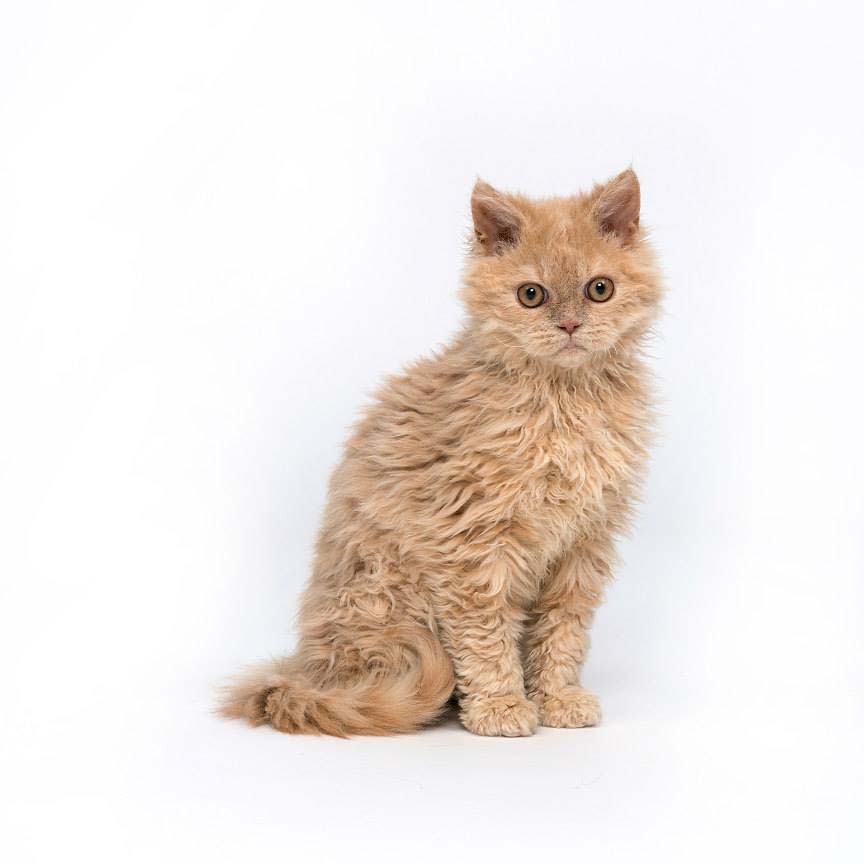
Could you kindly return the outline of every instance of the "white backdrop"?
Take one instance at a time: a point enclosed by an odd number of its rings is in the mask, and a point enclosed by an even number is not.
[[[0,589],[3,686],[0,696],[0,842],[14,861],[237,861],[264,854],[283,861],[524,860],[529,853],[611,861],[862,860],[862,516],[862,200],[859,14],[852,3],[404,3],[4,3],[0,14]],[[291,738],[210,717],[212,685],[247,661],[288,650],[329,472],[359,406],[384,375],[443,342],[459,327],[458,281],[474,176],[534,195],[574,192],[631,164],[642,178],[644,210],[669,279],[668,307],[652,349],[665,411],[644,505],[616,582],[598,617],[585,681],[604,702],[605,725],[588,731],[543,730],[531,740],[480,740],[452,723],[414,736],[383,740]]]

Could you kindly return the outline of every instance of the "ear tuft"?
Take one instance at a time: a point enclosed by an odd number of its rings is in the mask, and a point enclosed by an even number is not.
[[[633,241],[639,227],[640,207],[640,184],[633,169],[627,169],[598,189],[595,193],[597,197],[593,206],[593,213],[601,231],[616,236],[622,244],[627,245]]]
[[[487,183],[478,179],[472,192],[471,206],[475,235],[480,246],[486,254],[499,254],[507,248],[517,243],[521,229],[521,218],[506,196]]]

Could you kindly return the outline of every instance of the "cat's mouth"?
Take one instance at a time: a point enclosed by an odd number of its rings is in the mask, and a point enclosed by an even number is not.
[[[569,354],[581,352],[587,350],[585,347],[575,342],[571,339],[558,349],[557,354]]]

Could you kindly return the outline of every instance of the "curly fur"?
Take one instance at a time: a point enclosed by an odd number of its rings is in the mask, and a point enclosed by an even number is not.
[[[294,656],[253,672],[227,689],[222,713],[289,732],[320,732],[334,735],[383,734],[412,730],[435,719],[455,692],[463,724],[478,735],[530,735],[538,724],[569,727],[594,725],[600,717],[598,701],[578,685],[591,621],[614,564],[614,537],[627,527],[646,457],[651,421],[648,375],[639,351],[661,301],[661,284],[639,220],[639,184],[631,170],[584,195],[538,201],[501,193],[479,180],[471,197],[475,229],[461,292],[469,314],[464,329],[441,354],[419,361],[383,386],[355,429],[332,479],[313,572],[300,612],[301,640]],[[527,281],[546,287],[548,302],[528,309],[516,299],[516,288]],[[585,283],[599,275],[615,282],[613,298],[597,304],[586,297]]]

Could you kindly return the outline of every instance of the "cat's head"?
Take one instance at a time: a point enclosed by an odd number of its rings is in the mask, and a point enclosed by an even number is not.
[[[502,193],[483,181],[476,182],[471,199],[474,233],[465,279],[465,299],[472,326],[487,351],[512,359],[528,357],[563,367],[575,367],[634,344],[650,325],[660,302],[661,289],[652,254],[640,225],[640,187],[634,171],[627,170],[605,184],[596,186],[590,193],[535,201],[519,195]]]

